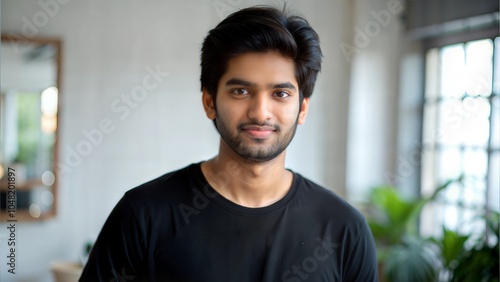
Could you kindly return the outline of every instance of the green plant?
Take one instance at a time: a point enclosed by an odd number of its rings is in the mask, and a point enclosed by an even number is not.
[[[493,281],[500,282],[499,275],[499,260],[500,256],[499,245],[499,224],[500,216],[498,212],[490,212],[482,217],[487,227],[485,237],[476,238],[468,234],[461,234],[443,227],[443,234],[438,238],[424,238],[418,234],[418,218],[424,206],[435,200],[439,193],[455,182],[462,182],[463,177],[449,181],[440,186],[431,196],[413,200],[405,200],[394,187],[376,187],[371,193],[367,219],[375,239],[377,246],[378,256],[382,281],[409,281],[413,282],[428,281],[442,281],[446,279],[450,281],[480,282]]]
[[[427,241],[415,236],[405,238],[402,243],[396,244],[388,249],[387,256],[384,260],[382,271],[387,280],[392,281],[403,281],[407,282],[428,281],[436,281],[439,274],[437,266],[438,264],[438,258],[433,250],[432,245]]]
[[[39,143],[40,119],[37,109],[37,105],[39,108],[39,95],[30,93],[21,93],[16,95],[17,107],[17,130],[18,154],[13,162],[22,163],[26,165],[33,165],[37,156],[37,147]]]
[[[442,263],[442,267],[447,270],[452,270],[457,267],[457,263],[456,258],[462,254],[465,250],[465,242],[469,239],[469,235],[461,235],[457,232],[447,229],[443,225],[443,234],[441,238],[429,238],[438,247]]]
[[[486,229],[487,238],[473,238],[469,235],[460,235],[456,232],[443,228],[443,236],[438,240],[433,238],[433,240],[439,248],[444,269],[450,273],[450,281],[459,281],[490,282],[499,281],[499,260],[500,256],[499,247],[499,222],[500,216],[498,212],[490,212],[482,218],[486,224],[487,230]],[[468,248],[466,246],[468,241],[472,241],[472,246]]]
[[[407,200],[402,197],[394,187],[387,186],[374,188],[371,192],[370,197],[370,203],[367,220],[377,244],[377,250],[382,280],[395,281],[435,281],[439,274],[436,252],[432,250],[434,246],[431,241],[421,238],[418,233],[418,217],[423,207],[429,202],[433,201],[441,191],[445,189],[452,183],[462,180],[461,176],[459,179],[448,181],[436,189],[432,196],[411,200]]]
[[[84,243],[83,249],[80,255],[80,262],[79,262],[81,266],[85,266],[87,262],[92,249],[94,244],[94,242],[90,240],[89,240]]]

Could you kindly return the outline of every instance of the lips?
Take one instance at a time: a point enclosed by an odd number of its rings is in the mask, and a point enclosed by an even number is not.
[[[247,125],[242,127],[242,130],[252,137],[255,138],[261,138],[259,139],[265,138],[269,136],[277,130],[273,126],[269,126]]]

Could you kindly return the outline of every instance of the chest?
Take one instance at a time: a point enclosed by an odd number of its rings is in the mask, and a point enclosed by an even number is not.
[[[340,234],[336,234],[328,224],[314,219],[304,214],[296,214],[292,211],[263,215],[245,216],[225,213],[218,210],[208,208],[187,224],[177,228],[174,232],[168,229],[152,243],[149,258],[159,279],[167,278],[171,281],[175,281],[181,277],[183,281],[339,281],[342,274],[342,266],[344,262],[345,245]]]

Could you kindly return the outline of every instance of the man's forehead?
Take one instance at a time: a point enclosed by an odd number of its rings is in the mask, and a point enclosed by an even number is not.
[[[225,73],[221,78],[219,85],[244,85],[250,87],[263,86],[278,88],[291,88],[296,90],[298,86],[295,70],[295,64],[293,60],[284,56],[278,52],[272,51],[258,53],[246,53],[232,58],[228,61],[228,65]]]
[[[258,83],[251,81],[246,80],[241,78],[233,77],[234,78],[229,78],[225,83],[226,86],[238,86],[255,87],[253,88],[262,87]],[[269,82],[264,85],[261,85],[267,88],[271,88],[275,89],[277,88],[284,89],[288,89],[292,90],[297,91],[296,87],[292,82],[288,81],[285,81],[281,82]]]

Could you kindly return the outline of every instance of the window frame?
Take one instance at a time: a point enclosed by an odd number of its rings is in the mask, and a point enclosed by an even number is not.
[[[429,150],[426,146],[424,133],[426,129],[425,116],[425,111],[430,103],[435,103],[437,109],[439,107],[439,96],[436,101],[430,101],[426,95],[428,62],[427,61],[427,55],[430,50],[436,48],[440,49],[446,46],[462,43],[465,44],[471,41],[486,39],[491,39],[493,42],[493,56],[492,60],[493,64],[492,83],[495,86],[495,77],[500,75],[500,74],[495,72],[495,62],[500,55],[495,49],[495,39],[499,37],[499,32],[498,27],[492,27],[479,30],[472,30],[456,34],[446,36],[423,39],[421,53],[423,57],[422,80],[421,103],[420,122],[421,126],[419,131],[422,160],[424,159],[424,155]],[[442,227],[443,223],[441,219],[431,218],[431,228],[423,227],[428,224],[429,216],[433,213],[429,211],[435,210],[435,205],[443,207],[448,203],[438,202],[431,204],[431,207],[423,211],[420,226],[422,235],[438,235],[443,230],[436,230],[438,225]],[[490,187],[490,179],[492,171],[490,159],[493,153],[500,151],[500,148],[491,148],[491,134],[493,130],[491,121],[493,117],[489,116],[489,139],[486,147],[487,161],[487,171],[485,177],[485,193],[487,197]],[[423,190],[424,185],[424,161],[423,161],[419,170],[418,187],[420,196],[429,192]],[[493,87],[492,92],[487,98],[491,107],[494,97],[498,97],[500,93],[496,93]],[[487,214],[490,210],[487,198],[485,204],[477,209]],[[463,211],[464,207],[459,207],[460,200],[452,204]],[[435,154],[439,149],[432,148],[432,153]],[[432,161],[436,163],[436,158],[434,155]],[[437,121],[438,113],[433,121]],[[437,181],[437,177],[433,177],[433,181]],[[460,153],[463,154],[463,148]]]

